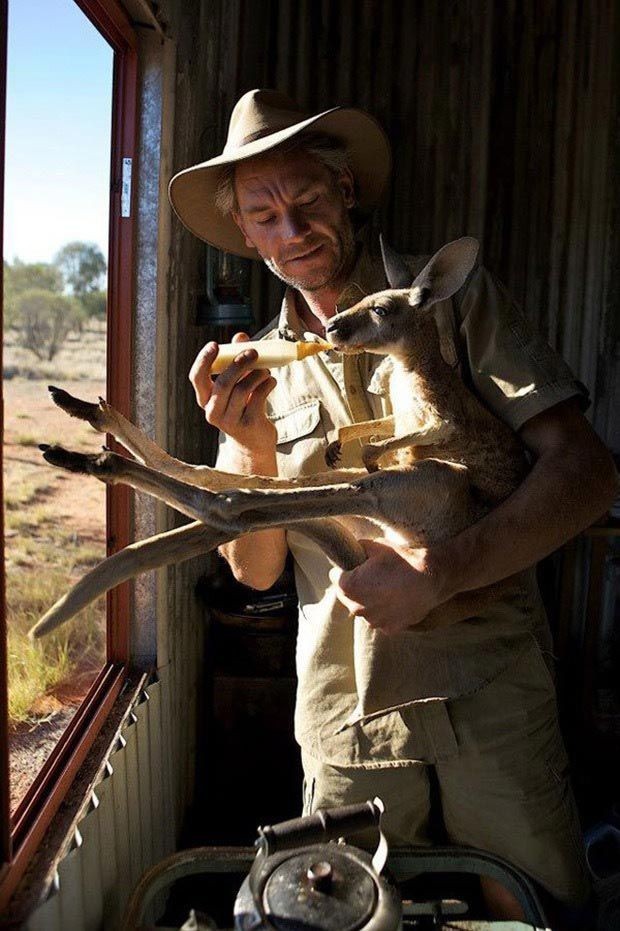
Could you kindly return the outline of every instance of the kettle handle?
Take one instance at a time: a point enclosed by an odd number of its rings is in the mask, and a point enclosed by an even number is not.
[[[379,825],[383,807],[379,799],[356,804],[318,810],[309,816],[294,819],[271,826],[259,827],[256,844],[268,856],[276,852],[307,845],[326,842],[357,833],[367,828]]]

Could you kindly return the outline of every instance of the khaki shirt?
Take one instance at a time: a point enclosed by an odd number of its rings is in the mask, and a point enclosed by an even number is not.
[[[334,765],[373,767],[402,766],[415,762],[415,742],[401,712],[414,702],[442,702],[475,692],[497,676],[534,637],[548,650],[551,638],[532,570],[522,573],[509,595],[477,616],[443,630],[420,632],[407,630],[389,637],[370,628],[362,618],[353,619],[336,597],[328,577],[331,564],[320,548],[295,530],[289,530],[286,539],[294,558],[299,607],[297,654],[298,688],[294,730],[301,747],[315,759]],[[456,369],[466,355],[468,373],[477,396],[515,431],[528,419],[562,400],[587,394],[559,356],[531,328],[506,291],[482,268],[475,270],[458,299],[435,305],[443,358]],[[391,414],[387,389],[378,366],[382,357],[366,353],[348,356],[331,350],[276,370],[277,385],[268,398],[268,415],[276,426],[278,471],[282,478],[325,471],[325,449],[341,426]],[[365,246],[337,306],[343,311],[366,295],[387,288],[381,257]],[[263,338],[318,340],[316,335],[305,331],[295,308],[294,291],[286,291],[279,318]],[[362,440],[343,445],[341,467],[361,467]],[[377,528],[356,518],[356,536],[377,537]],[[425,257],[409,260],[413,271],[424,266]],[[224,436],[217,464],[226,461]]]

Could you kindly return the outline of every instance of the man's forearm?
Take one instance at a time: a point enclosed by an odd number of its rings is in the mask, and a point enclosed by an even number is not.
[[[477,589],[505,578],[538,562],[591,524],[609,509],[617,492],[615,472],[609,455],[602,445],[592,450],[589,456],[562,447],[541,456],[526,479],[509,498],[479,521],[455,537],[441,544],[430,556],[431,567],[433,562],[446,587],[446,599],[459,592]]]
[[[269,529],[247,534],[220,547],[219,551],[229,564],[236,579],[244,584],[259,590],[264,590],[273,585],[283,570],[287,552],[285,530]],[[218,460],[217,466],[225,470],[245,474],[277,475],[277,467],[275,453],[251,453],[236,446],[228,441]]]

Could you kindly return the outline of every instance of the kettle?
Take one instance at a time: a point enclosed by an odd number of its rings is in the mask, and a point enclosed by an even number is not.
[[[400,894],[380,874],[387,856],[387,844],[381,832],[375,857],[340,840],[372,826],[379,827],[383,806],[379,798],[360,804],[316,811],[313,815],[281,823],[272,827],[259,828],[256,859],[237,896],[234,908],[235,931],[380,931],[399,931],[402,927],[402,910]]]

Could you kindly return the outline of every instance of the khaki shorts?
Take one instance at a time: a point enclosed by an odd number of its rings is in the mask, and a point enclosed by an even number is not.
[[[551,675],[537,645],[533,642],[498,678],[474,695],[445,702],[421,702],[402,710],[404,720],[419,739],[419,763],[383,768],[345,768],[326,765],[302,753],[304,772],[304,812],[380,796],[386,807],[384,830],[391,846],[429,844],[429,820],[430,810],[429,767],[434,766],[439,786],[442,816],[449,843],[476,847],[504,858],[532,878],[558,900],[570,905],[580,905],[588,898],[590,887],[580,826],[568,774],[568,763],[558,724],[555,691]]]

